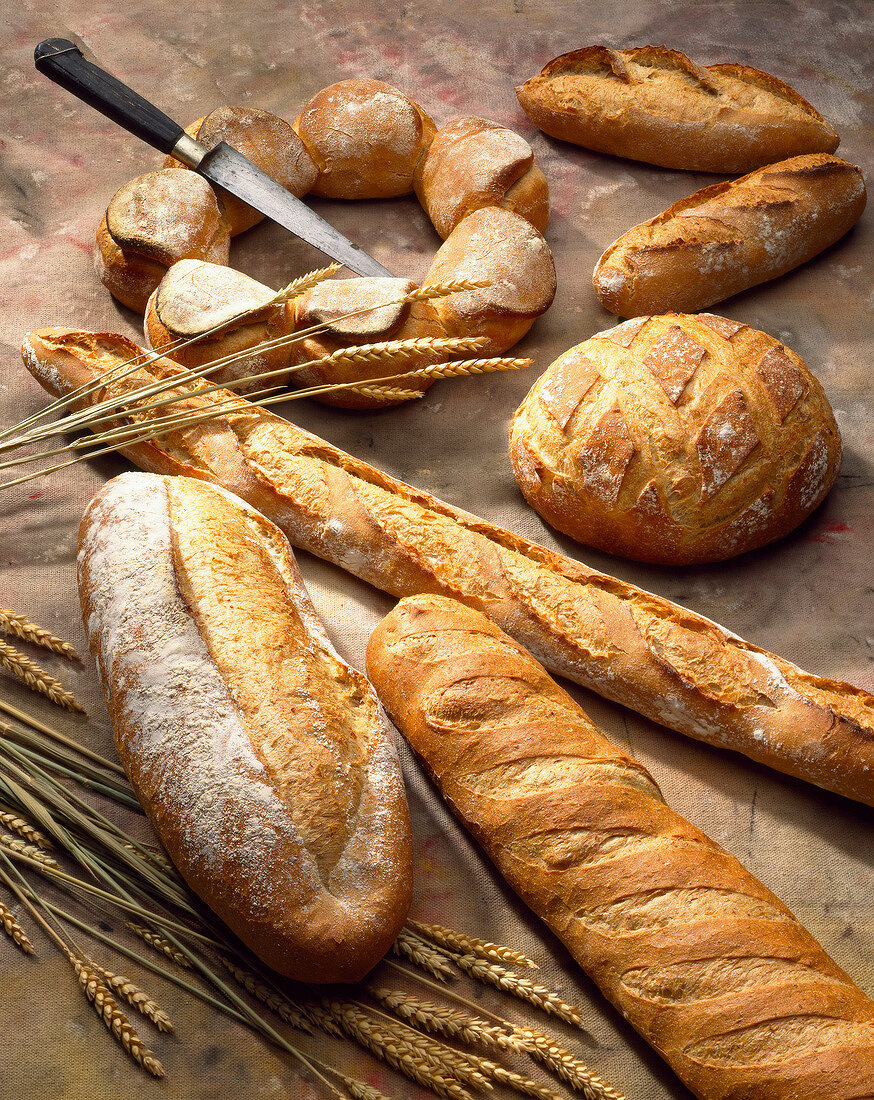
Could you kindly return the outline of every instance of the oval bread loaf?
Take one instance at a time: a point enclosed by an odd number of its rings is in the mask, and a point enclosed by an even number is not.
[[[660,215],[629,230],[603,253],[595,268],[593,279],[596,294],[605,308],[621,317],[670,312],[694,312],[783,274],[812,258],[851,229],[865,208],[866,189],[858,167],[826,154],[811,154],[773,164],[734,181],[713,185],[678,201]]]
[[[307,982],[355,981],[385,954],[406,918],[411,893],[411,844],[406,804],[395,748],[367,679],[344,663],[332,648],[306,594],[285,537],[272,523],[226,491],[192,479],[131,473],[112,479],[91,502],[80,525],[79,584],[86,632],[96,656],[121,761],[164,846],[191,887],[260,958],[282,974]]]
[[[635,319],[596,335],[560,356],[538,380],[512,419],[509,448],[516,478],[529,504],[552,526],[584,543],[638,560],[674,565],[721,560],[762,545],[791,531],[821,502],[837,476],[841,453],[840,434],[825,393],[801,359],[771,336],[717,315],[669,315]]]
[[[592,45],[554,58],[539,74],[516,89],[520,104],[535,124],[547,134],[604,153],[613,154],[671,168],[732,174],[744,173],[773,162],[801,154],[834,151],[840,140],[835,130],[805,99],[776,77],[740,64],[723,64],[701,67],[679,51],[651,45],[621,51]]]
[[[700,1100],[855,1100],[874,1095],[874,1004],[844,973],[782,903],[714,841],[668,808],[648,771],[609,742],[573,700],[528,653],[481,614],[441,596],[420,595],[402,601],[376,629],[368,647],[368,670],[388,711],[437,782],[445,798],[523,900],[549,925],[615,1006],[669,1064]]]

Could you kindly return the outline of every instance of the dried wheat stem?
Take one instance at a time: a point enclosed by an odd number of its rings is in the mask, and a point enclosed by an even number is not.
[[[74,711],[85,713],[85,709],[63,685],[39,666],[6,642],[0,641],[0,665],[12,672],[25,683],[27,687],[44,695],[52,702]]]
[[[156,1077],[164,1077],[164,1069],[153,1052],[146,1047],[127,1018],[121,1011],[107,986],[102,982],[98,974],[83,960],[76,957],[71,951],[67,950],[67,956],[77,974],[80,985],[97,1013],[110,1031],[119,1041],[132,1058]]]
[[[522,1052],[527,1048],[503,1027],[493,1024],[464,1010],[444,1007],[431,1002],[424,1001],[400,991],[378,987],[369,989],[370,994],[383,1006],[403,1019],[426,1031],[458,1040],[468,1045],[476,1045]]]
[[[624,1100],[623,1096],[590,1070],[584,1063],[558,1044],[549,1036],[541,1032],[525,1027],[513,1026],[513,1033],[535,1060],[544,1065],[582,1094],[588,1100]]]
[[[555,993],[546,987],[538,985],[508,969],[495,963],[490,963],[472,954],[457,957],[453,961],[471,977],[490,984],[523,1000],[578,1027],[582,1027],[582,1017],[578,1008],[565,1002]]]
[[[158,952],[164,955],[182,967],[191,968],[191,964],[186,955],[177,948],[163,936],[146,927],[130,921],[124,921],[124,926],[128,928],[151,947]]]
[[[312,1033],[312,1029],[303,1012],[287,998],[256,977],[257,976],[228,957],[220,953],[219,960],[239,984],[243,986],[250,994],[273,1011],[285,1022],[307,1033]]]
[[[0,902],[0,921],[6,935],[26,954],[34,954],[34,947],[21,926],[11,911],[6,905]]]
[[[341,1002],[323,1002],[346,1034],[399,1072],[448,1100],[472,1100],[471,1095],[450,1072],[441,1070],[432,1064],[432,1060],[421,1055],[408,1043],[400,1039],[360,1010]]]
[[[8,834],[0,834],[0,844],[12,851],[28,857],[44,866],[53,870],[59,870],[59,864],[54,858],[46,854],[42,848],[30,843],[19,837]]]
[[[538,964],[523,954],[508,947],[479,939],[439,925],[429,924],[410,919],[405,924],[418,935],[455,953],[462,954],[472,954],[495,961],[524,966],[531,969],[539,969]]]
[[[45,851],[53,849],[52,842],[39,830],[29,822],[17,814],[7,810],[0,810],[0,823],[30,843]]]
[[[418,937],[403,929],[390,949],[393,955],[406,958],[442,981],[453,976],[453,969],[444,956]]]
[[[154,1023],[158,1030],[165,1032],[173,1032],[174,1028],[167,1014],[133,982],[127,977],[115,974],[94,962],[90,957],[86,957],[85,961],[113,993],[121,997],[129,1004]]]
[[[11,705],[0,699],[0,709],[12,717],[61,745],[67,747],[107,769],[126,779],[126,774],[122,766],[118,762],[107,759],[89,749],[74,739],[63,734],[34,716]]]
[[[0,609],[0,628],[22,639],[71,659],[78,659],[78,655],[72,644],[59,638],[46,629],[28,620],[25,616],[17,614],[7,609]]]

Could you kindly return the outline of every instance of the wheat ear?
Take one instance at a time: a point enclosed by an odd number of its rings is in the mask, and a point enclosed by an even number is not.
[[[490,984],[523,1000],[578,1027],[582,1027],[582,1017],[578,1008],[563,1001],[557,994],[545,987],[537,984],[496,963],[491,963],[472,954],[455,957],[453,961],[472,978]]]
[[[172,1033],[174,1029],[171,1021],[167,1014],[133,982],[127,977],[115,974],[99,965],[90,958],[85,957],[87,964],[103,981],[110,990],[119,996],[152,1022],[160,1031]]]
[[[94,970],[86,962],[67,950],[66,954],[78,977],[80,986],[108,1029],[118,1040],[134,1060],[154,1076],[163,1077],[165,1072],[158,1058],[142,1041],[128,1019],[119,1008],[109,989]]]
[[[58,862],[46,853],[42,848],[28,842],[20,837],[7,834],[0,834],[0,844],[12,851],[22,854],[45,866],[54,870],[60,870]]]
[[[314,270],[293,280],[277,291],[273,298],[266,304],[276,305],[285,303],[299,296],[336,273],[343,266],[334,262],[325,267]]]
[[[490,1023],[463,1010],[448,1008],[422,1000],[400,991],[378,987],[369,989],[369,993],[383,1006],[404,1020],[426,1031],[455,1039],[469,1045],[477,1045],[521,1052],[527,1049],[521,1041],[502,1027]]]
[[[386,1096],[377,1089],[353,1078],[350,1078],[342,1074],[338,1074],[339,1077],[352,1100],[389,1100]]]
[[[51,841],[39,830],[28,821],[17,814],[7,810],[0,810],[0,823],[30,843],[46,851],[53,848]]]
[[[27,687],[44,695],[51,701],[70,710],[85,713],[85,709],[63,685],[39,666],[6,642],[0,641],[0,664],[21,679]]]
[[[256,999],[277,1014],[283,1021],[296,1028],[309,1034],[313,1031],[303,1012],[287,998],[256,977],[257,976],[228,957],[220,954],[218,959],[239,984]]]
[[[26,933],[13,914],[4,904],[0,901],[0,921],[6,935],[26,954],[34,954],[34,948]]]
[[[405,924],[420,936],[453,952],[460,954],[472,954],[495,961],[519,965],[532,969],[539,969],[538,964],[520,952],[499,944],[491,943],[439,925],[429,924],[410,919]]]
[[[70,659],[78,659],[78,654],[72,644],[59,638],[46,629],[28,620],[25,616],[19,615],[7,609],[0,608],[0,629],[12,634],[22,639],[52,651]]]
[[[624,1100],[623,1096],[590,1070],[584,1063],[545,1034],[526,1027],[513,1026],[513,1034],[519,1040],[534,1059],[548,1068],[588,1100]]]
[[[444,956],[421,939],[403,928],[391,948],[392,953],[399,957],[403,957],[443,981],[453,975],[452,967]]]
[[[145,926],[124,920],[123,924],[156,951],[164,955],[177,964],[185,968],[191,968],[191,964],[187,957],[166,938]]]

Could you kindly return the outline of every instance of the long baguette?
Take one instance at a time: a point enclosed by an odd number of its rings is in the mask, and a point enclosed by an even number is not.
[[[155,472],[185,474],[225,486],[277,523],[291,542],[397,596],[426,592],[444,593],[486,613],[553,671],[693,738],[734,749],[775,769],[874,805],[874,697],[857,687],[815,676],[737,637],[704,617],[487,523],[392,478],[280,418],[237,399],[235,409],[205,425],[177,430],[161,438],[122,449],[133,462]],[[138,347],[122,336],[47,328],[28,335],[22,352],[28,367],[45,388],[57,394],[97,378],[137,354]],[[166,360],[153,360],[120,383],[109,381],[90,397],[130,393],[159,376],[178,376],[178,367]],[[203,407],[195,385],[180,385],[187,409]]]
[[[479,613],[441,596],[422,595],[403,600],[374,631],[368,649],[368,671],[387,710],[436,780],[444,796],[521,898],[550,926],[613,1003],[701,1100],[857,1100],[874,1095],[874,1006],[785,907],[726,851],[666,806],[656,785],[645,769],[610,743],[574,702],[520,646]]]

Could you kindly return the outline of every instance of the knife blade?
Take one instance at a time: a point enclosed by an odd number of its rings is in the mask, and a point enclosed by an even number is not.
[[[43,40],[34,50],[34,62],[38,71],[153,147],[178,159],[216,185],[239,198],[305,241],[362,276],[393,277],[391,272],[232,147],[223,142],[210,151],[190,137],[180,125],[113,76],[86,60],[74,42],[60,38]]]

